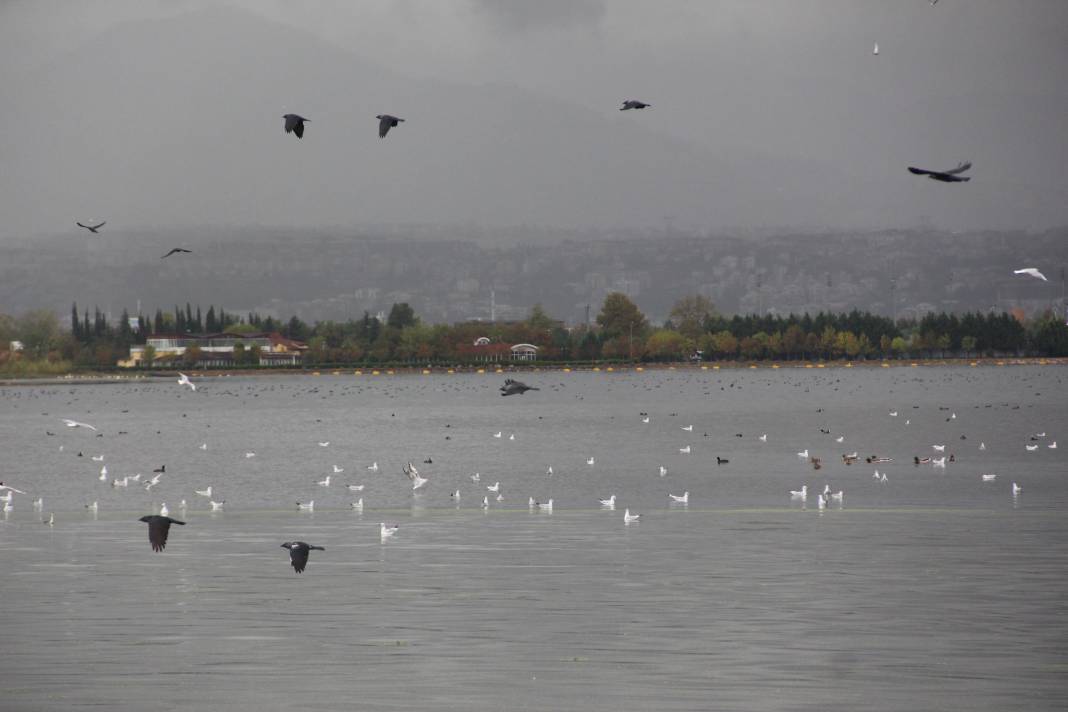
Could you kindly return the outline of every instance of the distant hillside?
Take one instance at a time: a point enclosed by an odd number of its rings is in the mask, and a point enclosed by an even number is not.
[[[340,320],[388,310],[394,302],[408,301],[425,321],[441,322],[490,317],[492,291],[498,319],[521,318],[539,301],[554,317],[573,322],[583,321],[588,303],[594,316],[608,291],[624,291],[654,320],[663,320],[677,298],[697,292],[708,295],[724,313],[866,310],[899,317],[929,310],[970,311],[1019,306],[1032,313],[1061,300],[1063,266],[1068,264],[1068,228],[1037,234],[991,232],[959,234],[907,231],[854,234],[790,234],[755,237],[697,236],[665,231],[586,233],[510,230],[495,247],[492,234],[475,233],[470,240],[462,227],[431,229],[356,230],[202,229],[197,231],[111,232],[17,241],[0,247],[0,312],[17,313],[33,308],[49,308],[65,316],[73,300],[86,307],[98,305],[116,316],[123,308],[150,311],[188,302],[220,305],[231,311]],[[1048,283],[1012,275],[1013,268],[1036,265],[1052,280]],[[193,248],[194,254],[159,258],[170,246]]]

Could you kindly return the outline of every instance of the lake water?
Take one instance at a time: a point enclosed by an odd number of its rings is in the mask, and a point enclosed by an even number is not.
[[[1068,708],[1068,408],[1063,367],[1026,367],[530,373],[519,377],[542,390],[499,398],[500,375],[224,377],[199,379],[195,394],[169,380],[97,385],[37,385],[0,388],[0,480],[26,491],[0,521],[1,709],[367,710],[1027,710]],[[153,554],[140,518],[163,503],[188,525],[173,527],[166,551]],[[295,575],[280,544],[295,538],[319,545],[303,575]],[[110,480],[167,466],[157,488],[114,487],[98,478],[104,464]],[[933,456],[935,443],[956,457],[945,469],[912,465],[913,456]],[[400,466],[410,459],[431,482],[415,496]],[[827,483],[845,498],[820,512],[814,494]],[[844,465],[842,453],[893,457],[892,463]],[[226,508],[215,513],[194,490],[210,486]],[[378,522],[399,523],[397,536],[381,543]],[[555,503],[552,513],[529,510],[529,497]],[[812,490],[804,506],[788,495],[804,483]],[[64,427],[62,417],[87,422],[99,431]],[[504,501],[481,499],[499,481]],[[797,451],[823,457],[818,473]],[[623,525],[627,507],[643,515],[639,523]],[[686,492],[689,505],[669,504],[668,494]],[[298,512],[295,503],[311,501],[315,512]],[[614,512],[597,503],[615,493]],[[362,513],[348,505],[362,494]]]

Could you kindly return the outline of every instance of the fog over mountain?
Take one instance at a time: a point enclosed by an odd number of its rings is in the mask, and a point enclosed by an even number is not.
[[[1063,309],[1064,267],[1068,262],[1068,228],[1035,234],[1016,232],[944,233],[920,230],[807,234],[799,233],[734,235],[694,234],[678,230],[553,232],[544,230],[409,226],[360,230],[342,228],[240,229],[200,228],[196,230],[112,231],[74,241],[64,237],[23,239],[0,246],[0,302],[8,312],[43,307],[65,316],[74,300],[83,308],[98,305],[116,318],[122,310],[152,312],[191,302],[283,318],[297,315],[308,321],[357,319],[365,312],[387,312],[393,303],[408,301],[425,322],[525,318],[538,302],[553,316],[574,324],[596,314],[609,291],[624,291],[656,322],[663,321],[678,298],[697,293],[709,296],[724,314],[869,310],[889,316],[917,316],[929,311],[980,311],[1020,308],[1032,315],[1052,306]],[[1011,273],[1012,269],[1024,265],[1044,264],[1050,283]],[[160,259],[175,244],[194,251]]]
[[[611,2],[321,2],[312,7],[276,2],[65,2],[17,0],[0,5],[0,83],[4,88],[6,129],[0,136],[0,239],[65,233],[77,241],[73,220],[104,219],[116,230],[256,225],[306,228],[379,224],[543,225],[556,227],[714,230],[776,226],[867,230],[930,224],[945,229],[1043,229],[1068,222],[1068,84],[1068,4],[1054,0],[1008,3],[992,0],[925,2]],[[976,163],[968,185],[939,185],[906,173],[906,164],[949,167],[966,158]],[[281,115],[292,110],[312,119],[303,141],[283,134]],[[384,140],[378,140],[374,115],[386,112],[408,119]],[[620,113],[617,108],[627,97],[649,101],[652,109]]]

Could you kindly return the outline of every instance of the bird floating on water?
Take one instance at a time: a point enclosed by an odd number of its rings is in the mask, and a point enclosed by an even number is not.
[[[384,523],[380,523],[380,540],[383,541],[395,535],[399,529],[399,525],[393,524],[388,525]]]
[[[194,493],[197,495],[209,498],[211,498],[213,493],[213,488],[210,484],[206,489],[200,490],[194,490]]]
[[[629,524],[640,521],[641,514],[631,514],[629,508],[626,508],[624,514],[624,524]]]
[[[685,504],[688,503],[688,491],[684,491],[683,495],[677,495],[669,493],[669,497],[670,497],[673,503],[681,503]]]

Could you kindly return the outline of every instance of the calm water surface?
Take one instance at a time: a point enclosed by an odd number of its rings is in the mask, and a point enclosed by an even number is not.
[[[1068,705],[1068,478],[1068,411],[1063,368],[932,368],[525,374],[541,391],[500,399],[497,375],[221,378],[201,379],[196,394],[172,383],[0,387],[0,480],[28,492],[0,522],[2,709],[366,710],[646,710],[1065,709]],[[174,527],[165,553],[152,553],[140,518],[163,503],[188,526]],[[298,577],[280,544],[294,538],[325,546]],[[844,506],[791,501],[789,490],[825,485],[845,493]],[[158,487],[114,487],[98,478],[104,464],[110,480],[167,466]],[[414,497],[399,467],[410,459],[432,483]],[[945,469],[912,465],[912,457],[934,455],[934,443],[956,457]],[[892,464],[845,466],[842,453],[894,457]],[[226,509],[216,513],[193,491],[210,485]],[[485,485],[500,481],[504,500],[482,509]],[[399,523],[398,536],[382,544],[377,534],[379,521]],[[529,498],[555,501],[552,514],[529,510]],[[795,453],[806,448],[825,462],[819,472]],[[88,422],[100,432],[63,427],[62,417]],[[669,504],[668,493],[690,492],[689,506]],[[623,525],[625,507],[643,514],[640,523]],[[297,512],[295,502],[315,499],[315,512]],[[597,506],[614,493],[617,510]],[[362,513],[348,504],[363,495]],[[55,511],[54,528],[40,521]]]

